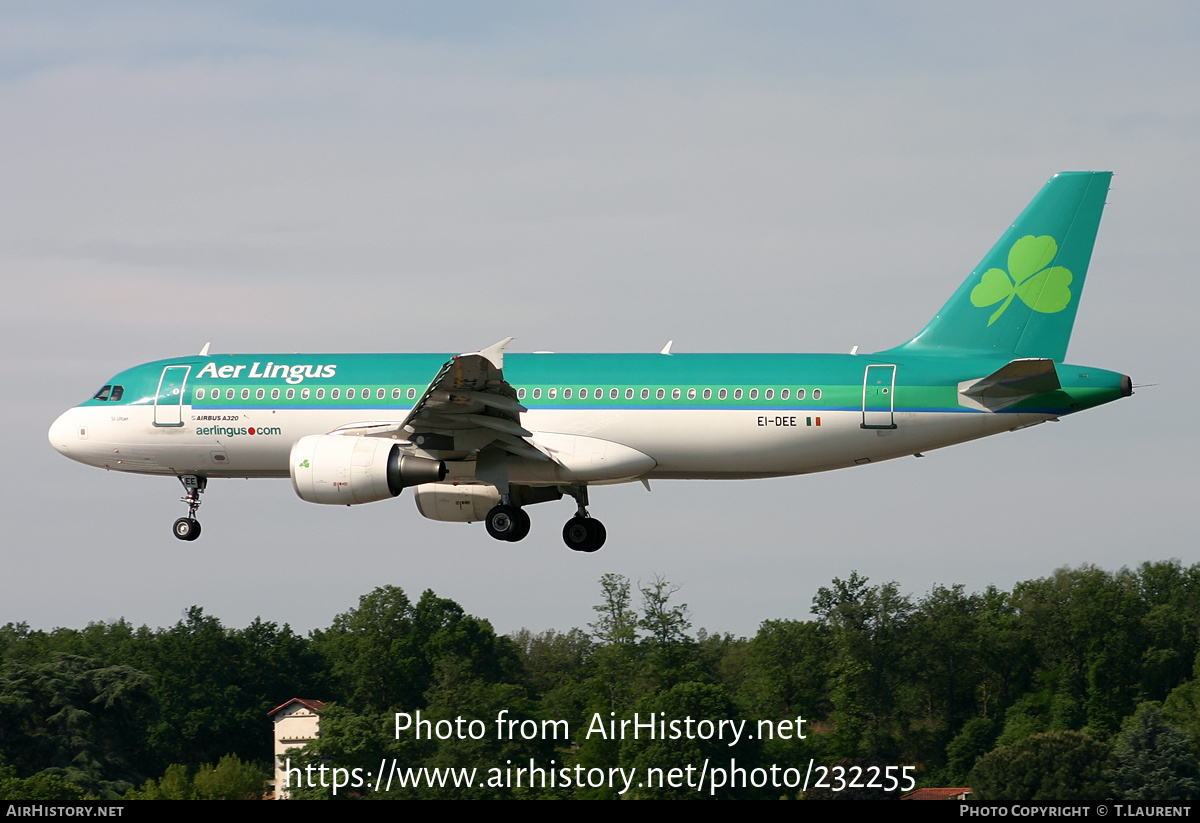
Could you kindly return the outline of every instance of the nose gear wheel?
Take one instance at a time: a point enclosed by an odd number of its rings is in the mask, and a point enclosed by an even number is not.
[[[200,495],[205,491],[207,484],[207,477],[195,475],[183,475],[178,478],[184,487],[185,494],[180,500],[188,505],[188,516],[177,519],[173,525],[173,533],[176,538],[185,541],[194,541],[200,536],[201,526],[195,515],[201,503]]]

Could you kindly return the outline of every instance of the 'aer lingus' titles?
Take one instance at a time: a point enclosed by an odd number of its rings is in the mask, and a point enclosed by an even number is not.
[[[214,363],[207,363],[196,376],[200,378],[229,379],[233,378],[240,379],[244,370],[251,369],[244,379],[283,379],[289,384],[301,384],[305,379],[330,378],[335,377],[337,365],[313,365],[305,364],[297,365],[277,364],[269,361],[264,365],[258,361],[248,366],[244,364],[218,366]]]

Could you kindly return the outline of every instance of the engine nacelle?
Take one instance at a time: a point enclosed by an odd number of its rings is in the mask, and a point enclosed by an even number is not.
[[[293,445],[290,457],[290,475],[297,494],[305,501],[324,504],[348,505],[366,503],[397,496],[404,488],[425,483],[435,483],[445,478],[446,468],[443,462],[405,454],[397,442],[381,438],[334,435],[312,435],[301,438]]]
[[[500,492],[495,486],[485,485],[426,484],[415,490],[414,495],[419,512],[425,517],[433,520],[459,522],[474,522],[484,520],[490,509],[500,502]]]

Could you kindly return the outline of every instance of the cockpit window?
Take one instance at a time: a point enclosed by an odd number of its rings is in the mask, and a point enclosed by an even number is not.
[[[104,385],[93,397],[94,400],[103,401],[109,400],[109,397],[112,387],[111,385]]]
[[[109,399],[113,402],[120,401],[123,395],[123,385],[113,385],[111,395]]]

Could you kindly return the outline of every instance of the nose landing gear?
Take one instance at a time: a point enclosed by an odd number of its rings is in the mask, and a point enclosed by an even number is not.
[[[200,496],[205,490],[207,485],[207,477],[192,475],[183,475],[178,478],[184,487],[185,495],[180,500],[188,505],[188,516],[177,519],[173,525],[173,532],[176,538],[185,541],[194,541],[200,536],[201,526],[194,516],[201,503]]]

